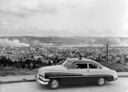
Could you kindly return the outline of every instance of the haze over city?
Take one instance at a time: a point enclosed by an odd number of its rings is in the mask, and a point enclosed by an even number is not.
[[[126,0],[69,0],[18,0],[0,0],[0,36],[97,36],[101,37],[108,36],[118,36],[127,37],[128,35],[128,1]]]

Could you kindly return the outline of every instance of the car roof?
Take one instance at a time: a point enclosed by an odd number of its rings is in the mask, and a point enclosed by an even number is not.
[[[97,62],[93,60],[85,58],[80,59],[78,58],[68,58],[67,61],[69,61],[73,63],[82,62],[91,63],[95,63],[99,65],[102,65]]]

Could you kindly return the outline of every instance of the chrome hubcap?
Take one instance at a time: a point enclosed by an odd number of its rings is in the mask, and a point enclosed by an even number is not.
[[[103,85],[105,81],[103,78],[100,78],[98,82],[100,84],[98,85]]]
[[[58,87],[58,81],[57,80],[53,80],[51,86],[54,88]]]

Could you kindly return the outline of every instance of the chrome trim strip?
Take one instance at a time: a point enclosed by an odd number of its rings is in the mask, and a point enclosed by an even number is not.
[[[104,76],[106,77],[109,76],[107,77],[112,76],[114,75],[84,75],[78,76],[74,75],[76,76],[72,75],[74,76],[58,76],[48,77],[51,78],[64,78],[77,77],[100,77]]]

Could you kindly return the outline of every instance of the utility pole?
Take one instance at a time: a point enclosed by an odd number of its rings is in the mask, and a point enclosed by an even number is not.
[[[29,45],[28,50],[29,48],[29,53],[31,56],[32,50],[32,46],[31,37],[28,37],[28,41]]]
[[[109,45],[107,40],[106,47],[106,53],[107,61],[108,63],[109,53]]]

